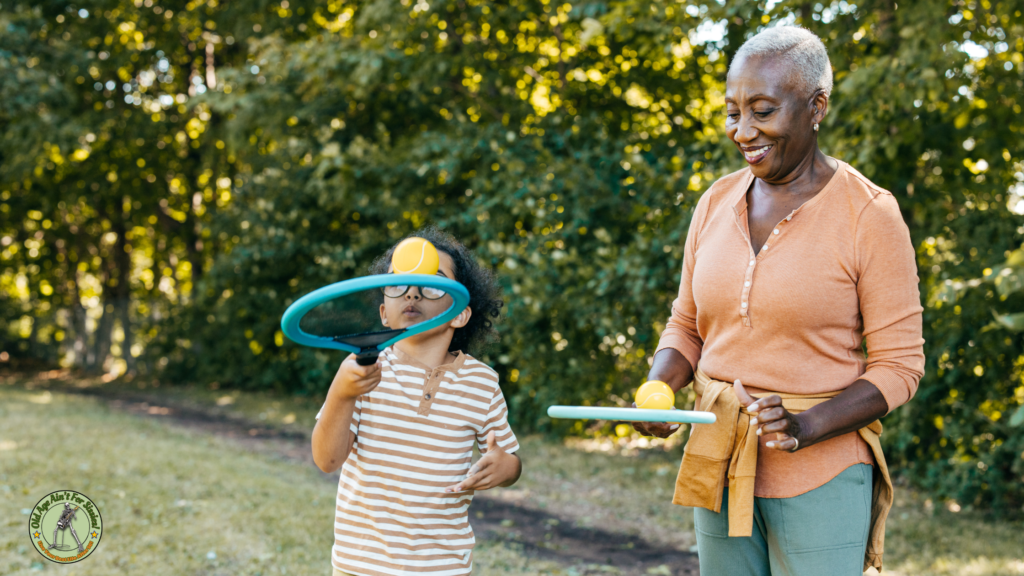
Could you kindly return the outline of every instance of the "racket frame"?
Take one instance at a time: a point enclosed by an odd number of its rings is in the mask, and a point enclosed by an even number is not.
[[[550,406],[547,411],[548,417],[556,419],[569,419],[658,422],[701,424],[713,424],[716,420],[716,415],[710,412],[686,410],[664,410],[633,408],[578,406]]]
[[[432,329],[450,321],[460,314],[469,305],[469,292],[461,283],[441,276],[420,274],[392,274],[388,273],[346,280],[320,288],[301,297],[288,307],[282,316],[281,327],[283,334],[296,343],[305,346],[340,350],[356,354],[358,362],[363,365],[374,364],[380,351],[403,339]],[[300,328],[300,322],[307,313],[317,306],[352,293],[381,288],[392,285],[404,285],[439,288],[452,296],[453,304],[436,317],[399,330],[393,330],[395,336],[378,345],[361,347],[337,341],[335,337],[308,334]]]

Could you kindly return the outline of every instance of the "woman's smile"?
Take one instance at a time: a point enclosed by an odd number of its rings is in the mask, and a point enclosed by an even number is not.
[[[774,145],[765,145],[756,147],[741,146],[742,151],[746,160],[751,164],[757,164],[761,162],[774,147]]]

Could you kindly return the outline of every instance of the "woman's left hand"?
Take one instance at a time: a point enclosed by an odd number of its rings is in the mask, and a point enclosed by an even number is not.
[[[809,446],[812,442],[803,423],[798,415],[791,413],[782,406],[782,399],[777,395],[771,395],[758,399],[751,396],[744,388],[740,380],[735,380],[734,385],[734,390],[738,399],[755,417],[751,421],[751,425],[758,426],[757,432],[759,436],[774,433],[776,438],[766,443],[766,447],[787,452],[794,452],[800,448]]]

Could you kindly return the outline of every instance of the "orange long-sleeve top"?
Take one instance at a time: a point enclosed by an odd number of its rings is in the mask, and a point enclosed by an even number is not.
[[[673,348],[712,378],[728,382],[740,379],[753,394],[762,395],[774,392],[808,394],[842,390],[861,378],[878,387],[891,411],[913,397],[924,371],[922,318],[915,252],[894,196],[840,160],[838,170],[821,191],[779,223],[756,256],[749,238],[746,195],[754,179],[749,167],[717,180],[698,202],[687,234],[679,292],[657,350]],[[760,439],[754,495],[773,498],[794,497],[823,485],[852,464],[874,462],[870,449],[855,431],[788,454],[763,446],[776,435],[768,433]]]

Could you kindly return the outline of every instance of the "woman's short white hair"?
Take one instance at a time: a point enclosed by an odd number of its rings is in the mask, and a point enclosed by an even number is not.
[[[733,64],[748,57],[761,57],[776,61],[785,61],[792,64],[800,75],[803,90],[808,96],[822,89],[829,96],[833,87],[833,73],[825,46],[818,36],[805,28],[794,26],[776,26],[762,31],[744,43],[737,52],[730,66],[730,71]]]

